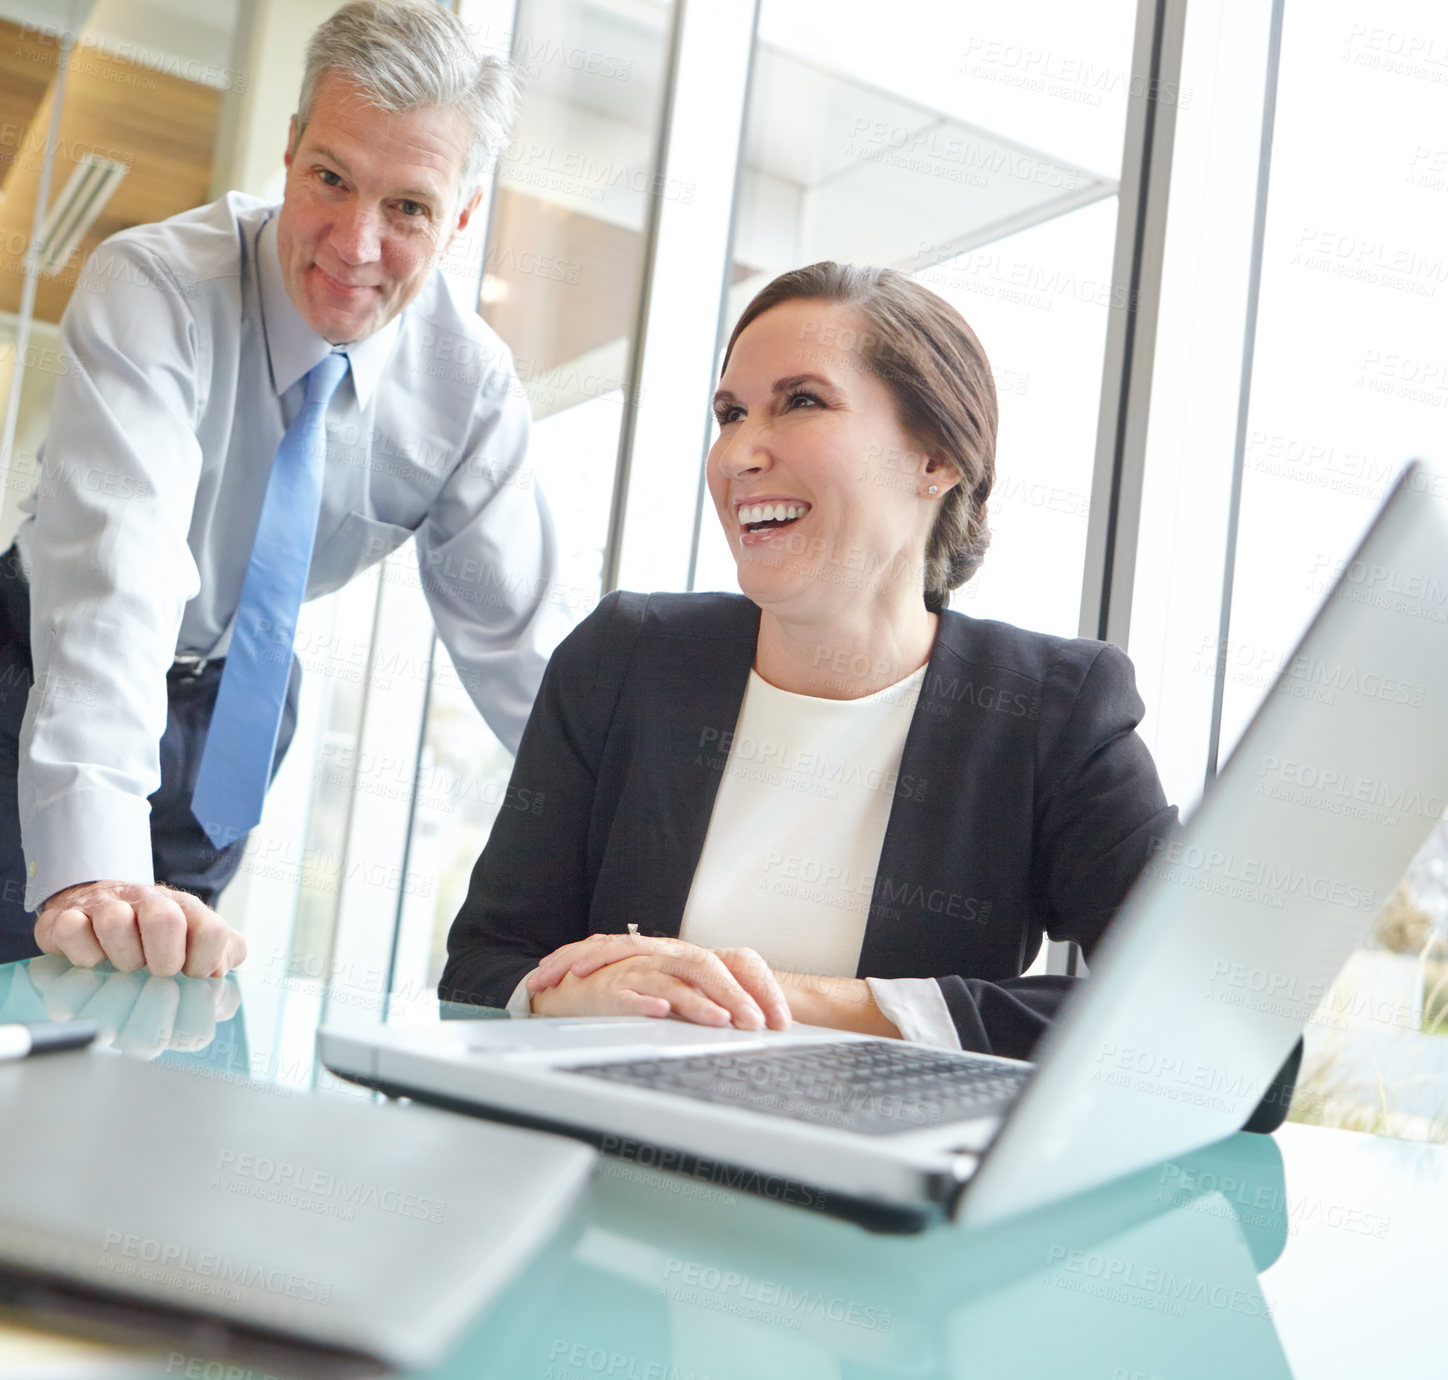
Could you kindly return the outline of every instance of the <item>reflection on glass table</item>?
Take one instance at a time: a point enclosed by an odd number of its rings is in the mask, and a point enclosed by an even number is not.
[[[1282,1159],[1270,1139],[1238,1137],[1197,1155],[1162,1165],[1055,1208],[972,1234],[943,1229],[918,1238],[880,1238],[817,1215],[613,1160],[601,1164],[593,1194],[573,1227],[514,1287],[440,1375],[541,1377],[791,1377],[1008,1375],[1014,1377],[1131,1376],[1290,1377],[1257,1275],[1277,1258],[1286,1239]],[[1254,1213],[1241,1210],[1242,1196],[1273,1206]]]
[[[168,1052],[193,1053],[210,1049],[223,1029],[229,1037],[237,1033],[228,1027],[242,1005],[239,989],[225,978],[155,977],[146,972],[118,972],[107,963],[96,968],[77,967],[57,955],[45,955],[0,969],[0,1021],[62,1021],[83,1018],[96,1021],[100,1028],[98,1043],[134,1057],[151,1061]]]
[[[1037,1212],[974,1232],[941,1227],[910,1238],[876,1235],[799,1204],[652,1167],[646,1156],[602,1158],[586,1197],[555,1238],[474,1323],[435,1380],[731,1380],[842,1380],[846,1377],[1095,1376],[1110,1380],[1435,1373],[1430,1298],[1441,1248],[1431,1208],[1448,1197],[1448,1151],[1315,1127],[1287,1126],[1274,1137],[1239,1135]],[[172,1062],[213,1080],[300,1090],[304,1082],[262,1031],[250,1056],[243,1024],[253,990],[263,1011],[276,1004],[264,962],[221,983],[75,970],[43,958],[0,968],[0,1022],[86,1014],[109,1023],[111,1053]],[[87,1357],[87,1375],[194,1375],[221,1380],[237,1359],[175,1353],[160,1336],[149,1354],[115,1348]],[[410,1006],[399,1014],[409,1024],[457,1015],[507,1017],[470,1007],[422,1013]],[[292,992],[296,1007],[277,1022],[300,1030],[314,997]],[[276,1375],[307,1376],[312,1364],[300,1353]],[[0,1317],[0,1357],[10,1340]]]

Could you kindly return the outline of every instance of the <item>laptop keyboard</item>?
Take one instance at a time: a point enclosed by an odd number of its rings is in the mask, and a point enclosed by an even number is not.
[[[869,1135],[887,1135],[926,1128],[979,1115],[1014,1100],[1034,1070],[943,1053],[894,1041],[865,1041],[762,1049],[571,1066],[566,1071],[608,1081]]]

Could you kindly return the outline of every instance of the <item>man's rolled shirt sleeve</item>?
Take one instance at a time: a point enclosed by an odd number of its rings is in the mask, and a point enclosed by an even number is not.
[[[493,731],[510,751],[516,752],[549,656],[568,628],[566,605],[557,587],[558,547],[552,516],[529,457],[530,409],[509,358],[502,358],[482,385],[465,458],[457,465],[416,533],[417,553],[422,584],[438,630],[462,684]]]
[[[144,248],[113,243],[97,250],[88,263],[62,322],[63,359],[35,500],[35,517],[20,552],[31,588],[31,635],[35,674],[20,742],[19,799],[28,877],[26,904],[32,911],[63,887],[100,877],[148,884],[153,880],[148,797],[159,786],[159,741],[167,721],[166,681],[185,607],[200,585],[186,537],[201,468],[201,450],[195,432],[197,378],[206,376],[202,341],[182,286]]]

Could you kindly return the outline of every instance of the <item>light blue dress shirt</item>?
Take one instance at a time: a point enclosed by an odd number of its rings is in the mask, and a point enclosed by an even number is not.
[[[305,375],[332,347],[301,318],[286,292],[277,255],[275,206],[235,193],[210,205],[111,237],[88,261],[62,323],[63,363],[39,476],[16,540],[31,589],[35,675],[20,744],[20,807],[31,910],[61,888],[93,878],[152,881],[148,797],[160,783],[158,744],[167,720],[166,673],[177,656],[224,656],[274,453],[303,400]],[[480,318],[457,305],[438,272],[384,329],[348,347],[352,367],[328,409],[326,471],[307,599],[333,591],[414,535],[426,598],[460,678],[498,738],[515,749],[552,647],[568,626],[552,587],[558,553],[551,517],[527,458],[530,412],[508,348]]]

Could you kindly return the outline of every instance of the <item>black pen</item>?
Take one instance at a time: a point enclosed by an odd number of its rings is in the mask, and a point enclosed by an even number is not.
[[[41,1022],[26,1024],[0,1024],[0,1062],[23,1059],[32,1055],[79,1048],[90,1045],[99,1035],[99,1026],[94,1020],[75,1020],[64,1022]]]

